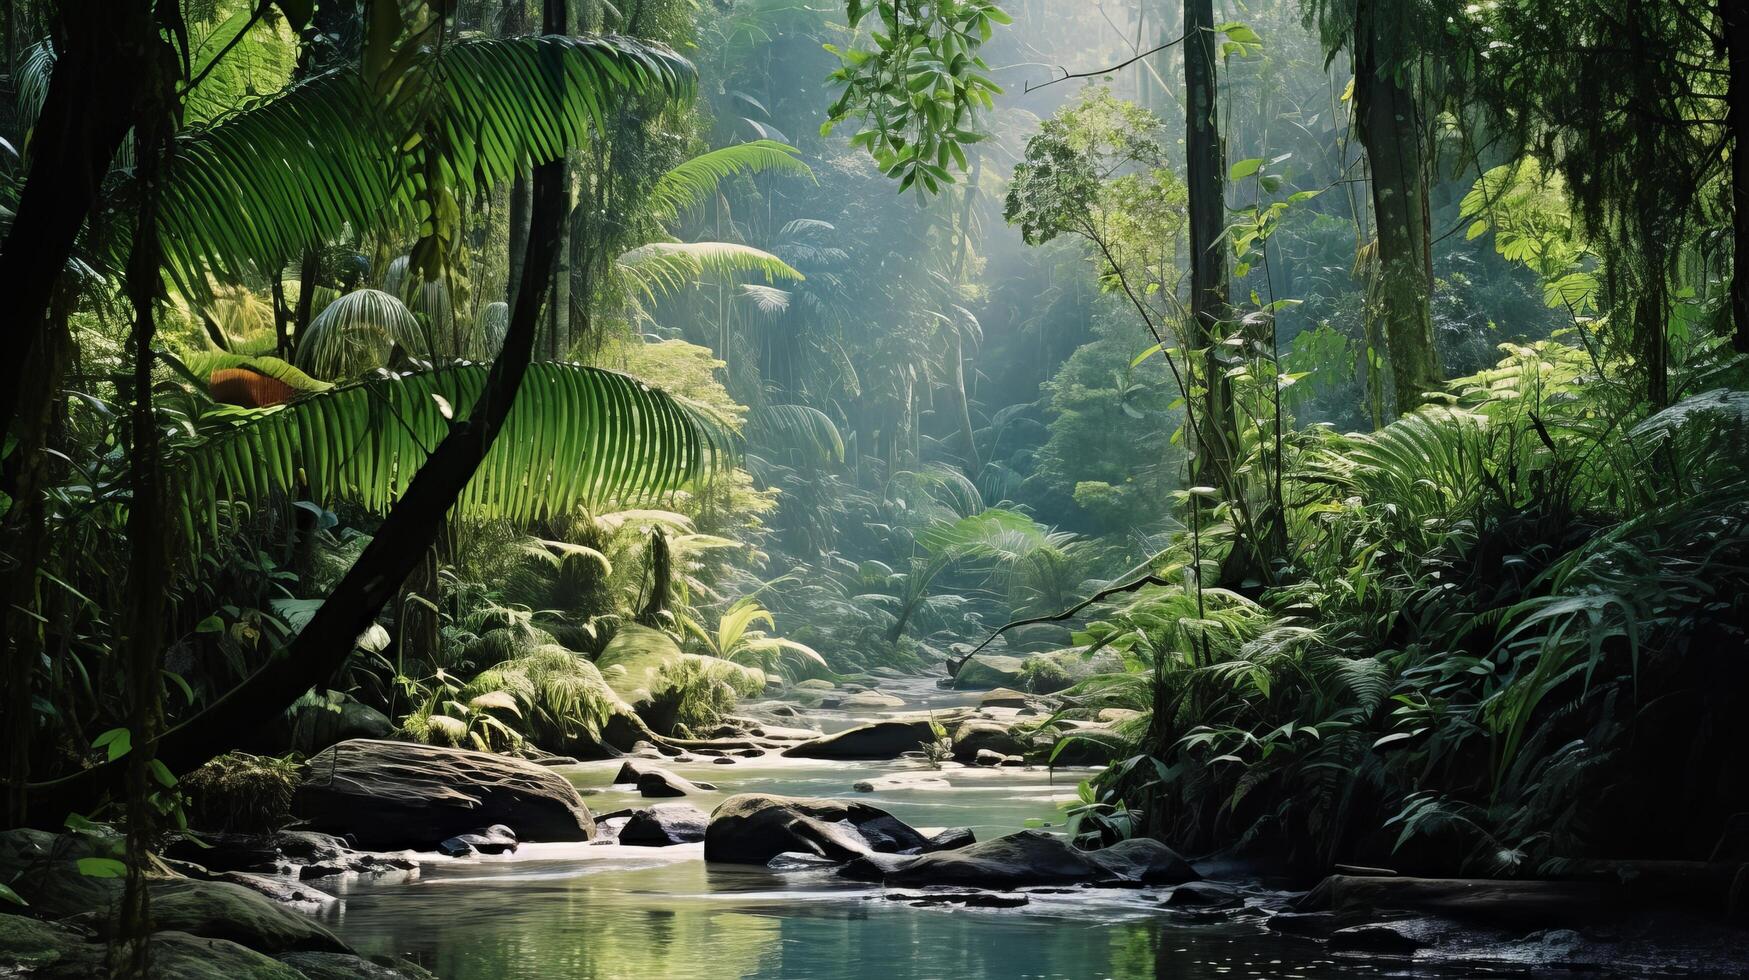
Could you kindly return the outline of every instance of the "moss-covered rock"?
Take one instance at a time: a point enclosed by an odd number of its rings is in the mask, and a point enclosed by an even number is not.
[[[953,688],[961,690],[974,690],[1000,688],[1020,688],[1023,668],[1022,658],[993,654],[978,654],[966,660],[954,677]]]

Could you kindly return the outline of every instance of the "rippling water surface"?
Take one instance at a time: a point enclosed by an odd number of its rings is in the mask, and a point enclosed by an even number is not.
[[[414,881],[354,882],[344,888],[329,924],[363,952],[408,955],[448,980],[548,980],[552,978],[793,978],[797,980],[922,980],[926,978],[1165,978],[1386,976],[1439,977],[1487,975],[1481,969],[1441,970],[1400,959],[1376,962],[1329,955],[1316,943],[1266,932],[1259,917],[1204,923],[1161,909],[1162,890],[1077,890],[1072,893],[1031,893],[1028,906],[1006,910],[922,907],[888,899],[880,888],[850,883],[821,872],[779,874],[760,869],[703,864],[701,844],[656,849],[587,844],[531,844],[514,855],[457,860],[431,857]],[[800,796],[856,796],[922,828],[969,826],[983,839],[1020,829],[1029,818],[1060,825],[1059,802],[1072,797],[1080,774],[1036,770],[955,768],[936,773],[947,785],[855,795],[852,782],[915,770],[902,763],[840,763],[773,758],[731,765],[681,764],[667,767],[691,779],[715,782],[719,790],[687,801],[707,811],[731,792],[755,791]],[[609,785],[618,763],[594,763],[564,769],[597,813],[648,803]],[[901,692],[912,705],[943,706],[954,697],[919,687]],[[814,719],[831,731],[858,719],[830,713]]]

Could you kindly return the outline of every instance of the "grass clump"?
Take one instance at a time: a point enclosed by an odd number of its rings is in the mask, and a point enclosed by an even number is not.
[[[231,752],[213,759],[181,780],[190,825],[201,830],[264,833],[276,830],[292,821],[291,806],[294,791],[304,772],[304,763],[295,757],[258,756],[240,752]]]

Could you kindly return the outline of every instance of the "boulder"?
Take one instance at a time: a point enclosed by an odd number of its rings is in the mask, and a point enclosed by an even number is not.
[[[102,878],[79,873],[77,862],[84,858],[111,857],[120,854],[122,845],[119,838],[104,838],[88,834],[58,834],[25,828],[0,831],[0,882],[6,882],[27,902],[32,913],[46,918],[57,919],[86,911],[112,908],[120,898],[123,886],[122,878]]]
[[[428,849],[453,836],[495,823],[509,826],[520,840],[532,841],[577,841],[592,838],[595,824],[572,783],[551,770],[523,760],[467,750],[379,740],[353,740],[335,745],[311,759],[307,773],[294,798],[293,811],[316,830],[349,836],[360,847],[371,850]]]
[[[1033,696],[1008,688],[1000,687],[989,691],[980,700],[980,706],[987,708],[1001,707],[1022,708],[1027,707]]]
[[[993,654],[979,654],[971,657],[963,663],[953,679],[953,688],[961,690],[1008,688],[1013,689],[1021,686],[1022,658]]]
[[[224,939],[195,936],[175,931],[161,931],[153,934],[150,943],[151,976],[165,980],[299,980],[306,980],[304,974],[290,966],[257,951]],[[101,975],[96,973],[78,974],[87,977]],[[98,947],[99,963],[103,951]]]
[[[855,727],[832,735],[813,739],[787,748],[781,753],[787,757],[849,760],[866,759],[894,759],[906,752],[917,751],[921,745],[934,742],[937,736],[931,722],[926,719],[913,721],[897,720],[882,721]]]
[[[93,948],[88,933],[73,926],[38,921],[22,915],[0,914],[0,976],[54,975],[62,967],[69,967],[85,961]]]
[[[403,961],[390,961],[385,957],[371,959],[349,954],[300,952],[287,954],[277,957],[281,962],[296,969],[306,980],[436,980],[435,975],[411,963]]]
[[[925,852],[930,852],[957,849],[976,843],[974,832],[968,828],[946,828],[927,840],[924,848]]]
[[[982,767],[997,767],[1003,765],[1008,757],[1001,753],[988,749],[979,749],[973,761],[975,765]]]
[[[1097,851],[1081,851],[1060,837],[1035,831],[1023,831],[988,841],[912,857],[872,854],[852,859],[840,873],[845,877],[903,887],[942,885],[1005,889],[1037,885],[1089,884],[1156,884],[1188,880],[1181,875],[1195,873],[1167,848],[1152,840],[1134,840]]]
[[[705,782],[693,782],[666,770],[658,768],[647,768],[638,776],[637,784],[640,795],[647,798],[678,797],[716,790],[716,785]]]
[[[793,798],[743,793],[726,799],[711,815],[705,838],[706,862],[764,865],[781,853],[797,852],[844,862],[868,854],[921,853],[928,845],[926,837],[879,808],[859,803],[827,799]]]
[[[999,756],[1014,755],[1024,755],[1028,749],[1027,742],[1012,732],[1009,727],[999,722],[982,719],[971,719],[959,725],[953,732],[952,740],[953,756],[957,761],[968,762],[976,760],[980,752],[991,751]]]
[[[274,954],[293,951],[351,952],[350,948],[318,922],[275,902],[256,891],[232,882],[185,879],[158,879],[149,884],[152,921],[157,928],[208,939],[226,940],[259,952]],[[98,914],[92,924],[104,936],[114,923],[107,915]]]
[[[1151,838],[1132,838],[1089,853],[1095,861],[1122,880],[1150,885],[1176,885],[1198,880],[1201,876],[1178,854],[1162,842]]]
[[[704,812],[688,804],[670,803],[656,805],[633,813],[618,835],[619,844],[630,846],[666,846],[704,841],[709,818]]]
[[[197,864],[210,872],[243,872],[271,874],[320,869],[328,873],[381,874],[416,869],[417,862],[403,856],[386,856],[355,851],[338,837],[313,831],[283,830],[270,834],[202,833],[199,844],[185,837],[172,841],[163,852],[167,858]]]
[[[901,708],[905,706],[905,701],[895,696],[872,690],[867,690],[845,697],[838,706],[844,708],[873,709],[884,709]]]
[[[1237,889],[1231,886],[1215,882],[1191,880],[1174,889],[1163,902],[1165,906],[1175,908],[1224,909],[1237,908],[1242,904],[1242,898]]]
[[[476,853],[490,855],[516,852],[518,842],[515,833],[501,823],[476,832],[458,835],[447,839],[439,844],[438,851],[452,857],[461,857]]]

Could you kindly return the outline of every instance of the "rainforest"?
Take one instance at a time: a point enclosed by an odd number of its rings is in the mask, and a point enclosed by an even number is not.
[[[884,979],[1749,976],[1749,340],[1749,1],[1717,0],[0,0],[0,977],[227,980]]]

